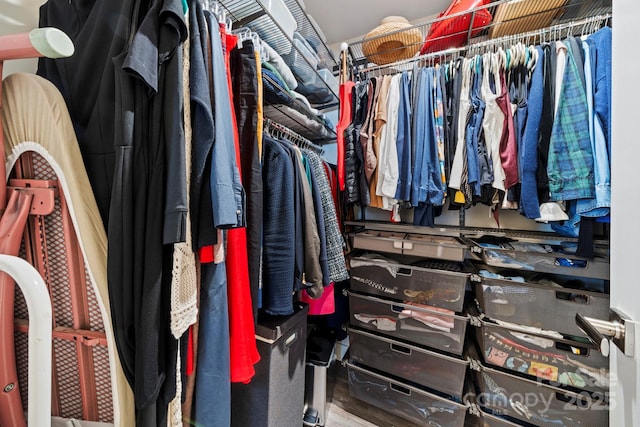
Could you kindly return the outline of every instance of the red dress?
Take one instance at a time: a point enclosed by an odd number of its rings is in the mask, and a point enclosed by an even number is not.
[[[255,329],[249,279],[246,228],[242,227],[228,230],[227,235],[227,254],[226,263],[228,302],[229,310],[231,382],[249,383],[255,373],[254,365],[260,360],[255,338]],[[227,33],[221,24],[221,33],[230,97],[233,97],[229,65],[230,52],[236,45],[238,37]],[[236,163],[241,177],[242,175],[240,157],[239,138],[234,109],[230,109],[234,132],[234,142],[236,154]],[[229,100],[233,106],[233,99]]]

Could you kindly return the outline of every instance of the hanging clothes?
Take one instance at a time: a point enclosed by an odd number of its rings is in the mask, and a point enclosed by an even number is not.
[[[359,183],[359,177],[358,172],[361,168],[361,157],[356,150],[356,141],[353,134],[355,125],[356,115],[359,115],[361,97],[358,95],[361,90],[362,84],[358,83],[353,88],[351,92],[352,117],[350,117],[348,126],[344,129],[344,157],[345,179],[345,204],[350,205],[361,202],[362,192]],[[359,148],[361,152],[361,147],[357,147]]]
[[[337,142],[337,173],[338,187],[340,191],[345,191],[345,163],[344,140],[344,134],[346,129],[349,125],[352,117],[352,93],[355,83],[351,81],[341,82],[339,89],[339,98],[340,104],[339,119],[336,126]]]
[[[260,359],[255,340],[255,322],[253,318],[247,254],[247,241],[244,210],[239,208],[235,211],[239,227],[227,230],[227,250],[232,256],[227,259],[227,290],[229,305],[230,343],[230,358],[231,362],[230,377],[231,382],[248,383],[255,374],[254,366]],[[237,37],[226,33],[224,24],[219,24],[217,18],[205,12],[210,31],[214,72],[213,86],[216,118],[216,129],[222,128],[224,140],[216,138],[216,144],[223,142],[232,144],[235,156],[227,157],[226,161],[238,169],[232,175],[239,180],[233,187],[236,192],[242,191],[242,183],[239,177],[242,173],[240,161],[240,150],[237,123],[234,111],[232,107],[233,103],[229,61],[230,63],[230,51],[235,48]],[[215,187],[219,183],[212,181],[212,197],[215,201]],[[212,174],[216,168],[212,164]],[[214,217],[216,212],[216,207],[214,203]],[[214,31],[217,23],[218,31]],[[238,192],[235,199],[238,201]]]
[[[523,213],[527,218],[534,219],[541,217],[538,196],[536,185],[536,175],[538,163],[538,141],[543,113],[544,81],[544,49],[540,46],[536,46],[537,58],[534,70],[531,79],[531,83],[528,98],[529,109],[522,141],[522,150],[520,154],[521,180],[521,189],[520,206]]]
[[[258,83],[260,79],[256,69],[257,64],[255,52],[256,48],[251,40],[244,40],[242,48],[231,50],[231,70],[235,114],[238,121],[238,128],[240,143],[240,159],[242,167],[242,180],[246,193],[247,227],[247,255],[249,262],[249,277],[254,320],[257,320],[260,280],[260,265],[262,238],[263,190],[261,164],[258,143],[258,119]]]
[[[505,191],[505,175],[500,156],[500,144],[504,127],[505,119],[504,113],[497,102],[498,95],[497,90],[501,90],[502,84],[497,55],[490,53],[483,54],[483,76],[481,88],[481,93],[485,103],[485,112],[482,123],[485,143],[492,161],[493,180],[491,184],[496,190]]]
[[[310,165],[318,182],[318,189],[320,194],[322,205],[322,214],[324,223],[327,242],[327,257],[330,282],[339,282],[349,279],[344,253],[344,241],[339,228],[335,206],[335,202],[332,196],[332,191],[330,186],[332,181],[327,175],[321,159],[316,153],[311,152],[307,152],[306,155]]]
[[[370,186],[371,206],[381,208],[384,206],[382,196],[377,194],[378,181],[380,178],[380,171],[383,161],[380,157],[380,143],[387,120],[389,88],[391,81],[391,76],[386,76],[379,78],[379,91],[377,99],[375,103],[375,109],[372,126],[373,127],[372,138],[372,148],[377,161],[377,166],[370,181]]]
[[[326,191],[328,197],[331,191],[328,186],[324,170],[318,162],[311,159],[316,154],[308,150],[303,150],[305,167],[312,189],[318,234],[320,239],[320,262],[323,278],[322,282],[323,286],[323,291],[321,295],[313,299],[308,292],[300,292],[300,300],[309,304],[309,315],[321,315],[332,314],[335,310],[335,299],[330,272],[329,249],[330,241],[328,220],[335,223],[335,214],[332,218],[325,213],[325,205],[322,191]],[[324,184],[322,179],[324,176]]]
[[[585,92],[580,80],[580,76],[572,50],[567,50],[566,61],[562,86],[560,90],[556,116],[551,137],[547,170],[549,177],[550,200],[573,200],[583,198],[591,198],[595,196],[593,176],[593,153],[589,133],[589,118]]]
[[[397,74],[390,77],[387,95],[386,115],[384,116],[385,124],[381,130],[379,142],[378,167],[378,179],[376,187],[376,195],[382,197],[382,209],[391,211],[397,202],[394,198],[396,192],[399,172],[398,171],[397,139],[398,125],[398,116],[400,96],[399,86],[401,75]]]
[[[468,183],[468,173],[469,167],[468,163],[469,157],[466,141],[466,127],[470,119],[471,103],[470,97],[471,83],[471,60],[466,58],[462,60],[460,72],[461,76],[461,86],[460,93],[456,135],[457,139],[455,153],[451,169],[451,175],[448,187],[459,190],[454,199],[467,205],[471,203],[472,197],[472,191]],[[477,170],[478,169],[472,166],[473,169]]]
[[[377,158],[373,146],[373,141],[375,109],[379,92],[379,79],[373,78],[368,80],[367,85],[367,100],[366,115],[359,136],[364,158],[363,167],[363,172],[366,182],[370,184],[377,166]],[[369,203],[363,205],[369,205],[371,200],[371,194],[369,188],[366,193],[369,194]]]
[[[477,55],[474,59],[470,95],[472,107],[471,114],[467,129],[468,147],[468,154],[476,158],[473,162],[470,158],[468,162],[470,172],[473,163],[475,162],[474,181],[472,186],[473,190],[473,203],[480,202],[490,205],[493,193],[490,189],[493,179],[493,170],[492,163],[489,158],[488,152],[483,133],[483,122],[485,111],[485,103],[481,96],[481,88],[483,73],[482,68],[483,64],[481,56]]]
[[[555,66],[557,55],[555,44],[546,44],[542,46],[544,52],[543,73],[544,83],[542,107],[542,114],[538,139],[538,163],[536,177],[539,203],[543,204],[549,201],[549,189],[547,167],[549,148],[549,144],[553,127],[555,113]]]
[[[123,141],[118,138],[118,127],[113,125],[121,123],[119,116],[121,109],[115,76],[120,72],[118,64],[122,61],[121,55],[127,48],[128,41],[137,24],[132,17],[137,16],[138,2],[131,0],[116,0],[101,3],[89,2],[80,4],[65,2],[47,1],[40,8],[39,27],[54,27],[63,31],[73,42],[75,54],[61,61],[44,57],[39,59],[37,74],[53,82],[63,95],[73,123],[93,192],[96,198],[103,224],[107,229],[114,174],[116,141]]]
[[[227,295],[228,291],[226,269],[222,231],[218,231],[219,236],[214,253],[218,253],[217,259],[212,262],[202,264],[201,270],[200,315],[198,337],[198,344],[193,411],[193,419],[200,426],[229,426],[231,422],[231,376],[230,369],[231,365],[229,316]]]
[[[296,208],[302,210],[302,214],[303,221],[302,225],[303,235],[298,237],[303,240],[304,266],[302,280],[303,288],[310,296],[316,298],[322,295],[323,287],[323,276],[320,257],[321,247],[316,218],[316,212],[314,208],[314,199],[312,193],[310,182],[306,174],[305,168],[302,162],[302,156],[300,150],[293,145],[289,147],[294,156],[294,168],[300,176],[299,179],[302,191],[302,196],[301,205]]]
[[[364,171],[366,158],[366,154],[360,140],[360,135],[367,113],[366,109],[369,99],[368,82],[359,82],[354,89],[354,105],[353,120],[351,125],[347,130],[351,135],[357,159],[357,169],[355,172],[355,178],[359,189],[361,206],[366,206],[370,204],[370,196],[368,183]]]
[[[288,154],[280,143],[266,134],[263,139],[263,183],[264,187],[263,238],[263,308],[267,313],[275,315],[287,315],[293,312],[291,295],[295,278],[295,265],[292,261],[296,259],[296,228],[291,226],[296,223],[295,218],[296,209],[294,193],[295,189],[293,165]]]
[[[500,94],[496,100],[505,118],[500,146],[500,157],[505,176],[504,184],[506,191],[519,182],[519,169],[517,155],[516,129],[513,117],[513,112],[509,97],[506,79],[505,70],[502,66],[500,70]]]
[[[413,157],[412,152],[411,123],[411,80],[407,71],[403,71],[401,77],[399,88],[400,95],[398,117],[398,128],[396,140],[397,149],[396,147],[399,169],[398,181],[394,198],[401,201],[406,201],[410,200],[412,176],[412,161]]]
[[[609,92],[611,63],[610,55],[611,49],[611,30],[608,26],[586,38],[583,44],[585,55],[585,62],[586,94],[589,113],[590,130],[594,160],[595,199],[582,199],[577,202],[577,213],[584,217],[602,217],[609,214],[611,203],[610,162],[608,136],[610,130],[607,127],[608,120],[604,120],[600,117],[609,115],[610,96]],[[599,108],[603,113],[598,113]]]

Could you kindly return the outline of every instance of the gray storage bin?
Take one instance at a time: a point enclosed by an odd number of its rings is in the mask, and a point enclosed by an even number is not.
[[[609,389],[609,360],[590,344],[571,340],[562,339],[536,334],[513,327],[504,327],[482,320],[476,328],[476,335],[485,363],[499,367],[530,378],[534,380],[539,379],[548,381],[561,386],[573,387],[578,389],[599,392]],[[472,323],[477,324],[477,319],[473,318]]]
[[[449,314],[435,308],[422,305],[402,303],[383,299],[372,296],[349,292],[350,324],[365,329],[375,331],[382,334],[458,355],[462,354],[464,346],[464,339],[469,317],[453,314]],[[425,322],[436,322],[437,327],[428,326]],[[415,320],[420,317],[423,321]]]
[[[467,406],[432,394],[372,372],[349,363],[347,365],[348,371],[349,391],[351,396],[374,406],[421,425],[426,425],[454,427],[463,427],[467,410]]]
[[[589,317],[606,320],[609,315],[609,295],[603,293],[565,288],[559,288],[552,286],[530,282],[520,283],[502,279],[482,278],[482,283],[475,283],[475,295],[481,309],[489,318],[503,321],[531,326],[545,330],[558,331],[565,334],[580,336],[587,336],[577,325],[575,321],[576,312]]]
[[[468,264],[446,261],[425,260],[427,267],[397,263],[379,256],[363,254],[349,259],[350,266],[351,288],[353,290],[399,300],[416,302],[444,308],[459,312],[463,310],[466,288],[469,280],[471,268]]]
[[[480,389],[477,399],[478,405],[496,414],[509,417],[527,423],[540,426],[559,426],[604,427],[608,426],[609,414],[609,407],[603,394],[576,393],[538,382],[529,380],[482,366],[479,371],[473,372]]]
[[[413,234],[407,234],[403,247],[403,254],[417,256],[441,259],[444,260],[461,261],[465,259],[468,248],[467,246],[459,242],[456,238],[448,236]]]
[[[541,240],[524,239],[517,241],[495,244],[487,244],[475,239],[470,239],[473,245],[472,252],[478,253],[481,261],[490,266],[573,276],[609,280],[609,258],[598,249],[596,255],[592,260],[563,252],[562,242],[554,240]]]
[[[462,398],[466,373],[469,361],[442,354],[356,329],[349,328],[350,356],[353,361],[417,384],[458,398]]]
[[[351,234],[354,248],[391,253],[454,261],[463,261],[467,255],[468,245],[461,243],[456,237],[422,234],[407,234],[403,233],[373,230],[363,230]]]
[[[373,230],[365,230],[352,234],[353,248],[360,249],[391,253],[402,254],[405,233],[390,232]]]
[[[249,426],[279,427],[284,426],[298,426],[302,424],[305,384],[305,357],[308,305],[298,305],[294,314],[287,316],[259,316],[256,332],[257,347],[260,355],[260,360],[255,367],[256,374],[249,384],[232,383],[232,426],[244,427]]]

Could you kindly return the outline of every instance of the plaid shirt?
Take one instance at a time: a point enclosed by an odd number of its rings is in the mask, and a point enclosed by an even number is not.
[[[583,88],[575,61],[570,49],[567,50],[567,62],[563,80],[557,114],[554,123],[550,143],[547,171],[549,179],[550,200],[573,200],[585,198],[593,198],[595,194],[593,168],[594,163],[589,131],[589,119],[587,101],[584,86]]]

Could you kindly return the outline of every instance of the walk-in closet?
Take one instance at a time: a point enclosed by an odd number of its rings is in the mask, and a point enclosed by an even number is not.
[[[0,427],[249,427],[440,427],[635,426],[640,415],[639,323],[636,242],[640,240],[634,180],[640,152],[636,139],[640,90],[635,57],[640,6],[630,0],[399,0],[392,2],[364,0],[17,0],[0,2],[0,117],[0,386]]]

